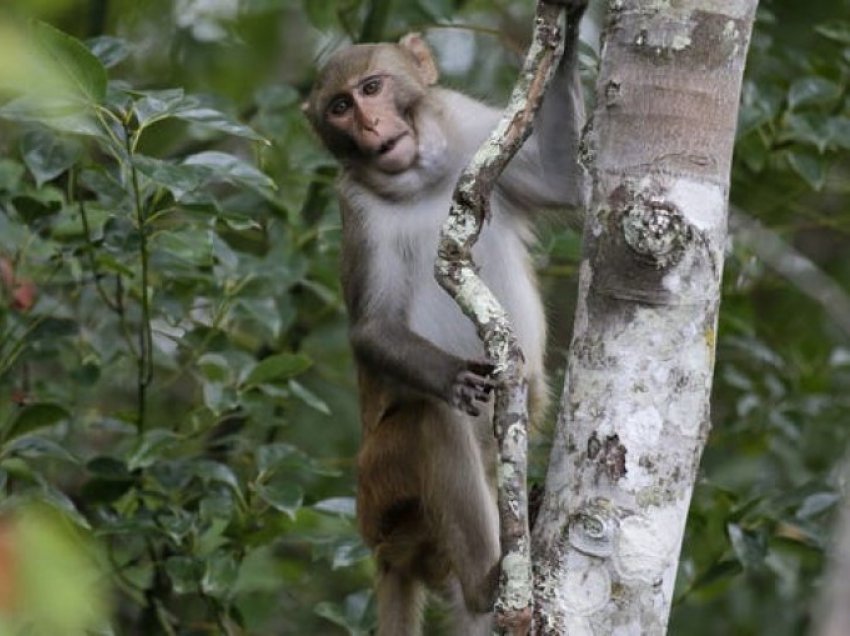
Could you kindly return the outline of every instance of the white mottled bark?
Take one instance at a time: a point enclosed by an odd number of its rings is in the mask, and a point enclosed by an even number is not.
[[[594,192],[585,227],[578,306],[563,398],[546,483],[546,491],[533,533],[535,588],[535,634],[648,636],[665,633],[685,522],[699,459],[709,428],[709,405],[726,226],[729,174],[742,73],[757,0],[611,0],[597,88],[597,105],[588,142]]]

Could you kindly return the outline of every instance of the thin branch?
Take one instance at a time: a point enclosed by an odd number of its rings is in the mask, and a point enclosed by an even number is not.
[[[729,224],[732,231],[734,240],[749,249],[772,269],[795,286],[798,291],[820,304],[832,321],[846,336],[850,338],[850,296],[847,292],[812,261],[781,238],[781,236],[741,210],[733,207],[730,211]]]
[[[460,177],[454,194],[449,217],[442,229],[434,276],[475,324],[488,356],[496,363],[499,383],[496,392],[494,425],[499,447],[498,489],[502,559],[499,592],[496,607],[497,622],[503,633],[522,635],[529,631],[532,614],[532,587],[526,483],[527,465],[527,382],[523,373],[523,356],[505,310],[477,274],[470,252],[489,213],[489,197],[498,177],[531,132],[533,121],[564,48],[565,14],[563,8],[538,1],[534,35],[522,69],[502,119],[496,129],[478,151]]]
[[[138,428],[140,432],[145,430],[147,391],[153,376],[151,319],[148,292],[149,280],[149,274],[146,213],[142,199],[137,170],[133,160],[135,143],[129,130],[125,128],[125,137],[127,157],[130,174],[136,218],[139,234],[139,247],[141,278],[141,323],[139,328],[138,339],[139,354],[137,360],[138,364],[137,383],[138,405]]]
[[[86,246],[85,250],[90,269],[92,273],[94,283],[98,294],[106,306],[111,310],[117,312],[118,306],[116,302],[111,299],[102,284],[99,270],[95,256],[95,246],[91,234],[91,230],[85,202],[78,191],[76,171],[72,168],[70,172],[70,176],[68,186],[68,200],[72,201],[76,198],[78,209],[80,215],[84,233],[84,238]]]

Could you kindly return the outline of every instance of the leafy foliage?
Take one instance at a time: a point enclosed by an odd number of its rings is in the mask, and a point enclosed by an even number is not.
[[[333,271],[338,223],[332,209],[319,208],[309,225],[279,198],[274,181],[252,161],[269,151],[266,135],[239,121],[209,98],[179,89],[141,90],[106,74],[132,44],[113,38],[85,44],[48,24],[36,22],[28,34],[48,54],[41,59],[60,80],[47,96],[19,89],[0,109],[14,140],[0,166],[0,256],[5,267],[3,294],[11,300],[22,284],[32,291],[25,303],[6,303],[0,314],[0,371],[2,378],[0,465],[7,511],[18,510],[25,501],[41,501],[104,543],[113,584],[120,593],[124,624],[138,633],[178,633],[198,622],[206,632],[249,630],[300,620],[270,606],[284,584],[302,577],[274,552],[296,552],[311,545],[331,566],[360,570],[366,555],[340,502],[353,501],[331,460],[316,460],[295,445],[278,441],[294,419],[329,425],[330,407],[313,389],[330,360],[338,368],[341,341],[313,355],[303,333],[328,321],[339,331],[340,303]],[[255,118],[262,129],[267,117],[285,117],[288,127],[302,128],[294,101],[266,100]],[[181,147],[158,152],[157,132],[177,122],[189,125],[180,133]],[[339,496],[323,505],[322,492],[330,482]],[[256,611],[265,598],[269,609]]]
[[[298,109],[317,58],[344,40],[391,39],[428,26],[447,82],[473,94],[499,97],[513,80],[532,5],[526,1],[430,0],[392,4],[384,0],[242,0],[237,2],[9,2],[0,11],[0,359],[0,608],[7,547],[24,549],[2,520],[43,524],[46,541],[68,546],[84,542],[84,565],[105,574],[115,602],[106,629],[101,606],[61,619],[66,626],[109,633],[368,633],[374,623],[370,560],[354,529],[353,469],[359,427],[337,275],[339,224],[332,191],[335,166],[314,142]],[[840,487],[836,476],[847,444],[850,351],[844,335],[809,297],[767,269],[757,253],[740,244],[730,253],[718,353],[712,433],[686,536],[671,633],[799,634],[805,625]],[[847,289],[848,198],[850,30],[846,0],[762,0],[743,98],[732,193],[735,204],[785,237]],[[576,234],[559,228],[547,234],[536,256],[544,286],[553,299],[554,350],[567,346],[570,303],[581,243]],[[36,592],[21,599],[43,633],[57,633],[38,621],[46,597]],[[49,20],[28,25],[21,19],[35,10]],[[594,53],[586,46],[581,55],[592,76]],[[469,27],[439,28],[450,20]]]

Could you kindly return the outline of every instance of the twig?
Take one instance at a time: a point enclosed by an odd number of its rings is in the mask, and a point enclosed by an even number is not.
[[[146,212],[142,199],[137,170],[134,160],[134,152],[135,144],[129,127],[125,126],[125,138],[127,159],[131,182],[134,206],[139,234],[139,248],[141,279],[141,321],[138,334],[137,382],[138,406],[138,431],[144,432],[146,425],[146,413],[147,391],[153,376],[153,353],[150,309],[148,292],[149,282],[149,273]]]
[[[507,108],[497,128],[477,152],[460,177],[454,194],[449,217],[442,230],[435,269],[436,278],[475,324],[488,356],[496,362],[499,384],[496,391],[494,426],[499,446],[498,490],[502,557],[499,594],[496,604],[497,624],[504,634],[523,635],[530,629],[532,614],[532,586],[526,482],[527,466],[527,384],[523,372],[523,356],[506,313],[492,293],[478,276],[471,255],[471,250],[489,213],[489,198],[496,181],[507,164],[530,134],[534,118],[563,51],[565,17],[563,8],[538,1],[534,36]]]

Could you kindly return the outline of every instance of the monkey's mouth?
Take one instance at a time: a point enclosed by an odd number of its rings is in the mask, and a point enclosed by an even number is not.
[[[374,159],[375,165],[379,170],[391,174],[395,174],[407,170],[414,163],[417,153],[414,136],[409,131],[405,131],[400,134],[383,142],[377,149]]]
[[[393,150],[400,140],[409,134],[409,133],[405,131],[396,137],[388,140],[383,143],[379,148],[377,153],[379,156],[388,154]]]

